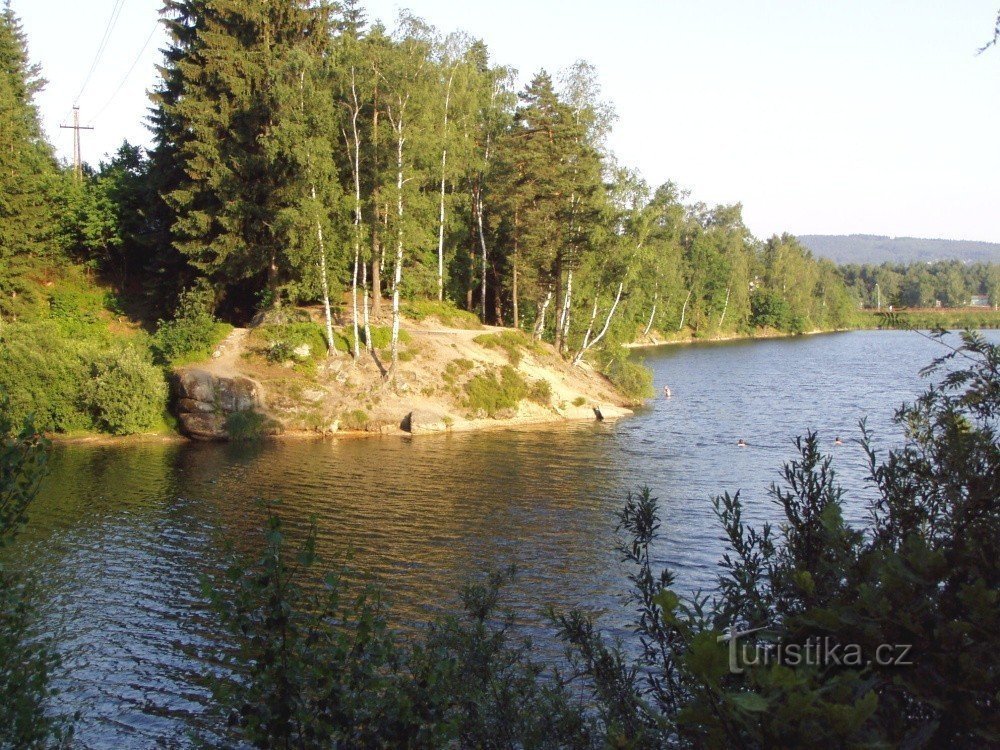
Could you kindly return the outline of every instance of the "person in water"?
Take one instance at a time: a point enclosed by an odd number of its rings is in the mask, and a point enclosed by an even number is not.
[[[740,438],[737,443],[737,447],[747,447],[747,445],[744,439]]]
[[[840,439],[838,435],[835,439],[835,445],[842,445],[843,443],[841,439]]]
[[[664,385],[664,395],[667,399],[671,398],[672,394],[671,390],[668,385]]]

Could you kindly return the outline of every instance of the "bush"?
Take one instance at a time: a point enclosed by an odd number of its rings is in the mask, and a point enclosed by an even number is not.
[[[536,354],[542,351],[541,346],[527,334],[519,330],[505,330],[498,333],[478,335],[474,338],[474,342],[491,349],[500,349],[504,351],[512,365],[518,366],[523,356],[523,351],[527,350]]]
[[[303,362],[322,358],[326,355],[328,348],[323,327],[313,322],[295,322],[284,324],[265,324],[255,330],[255,335],[263,339],[266,343],[265,355],[269,361],[279,363],[291,360]],[[306,355],[298,354],[295,350],[305,346],[310,352]]]
[[[416,321],[421,321],[429,317],[435,318],[445,327],[464,329],[479,329],[483,327],[477,315],[471,312],[459,309],[450,302],[440,302],[436,300],[415,300],[404,304],[403,311],[404,315]]]
[[[522,399],[528,396],[530,391],[526,382],[513,367],[505,366],[500,370],[500,377],[494,372],[476,375],[464,385],[467,396],[466,406],[474,413],[480,413],[492,418],[499,417],[516,409]]]
[[[348,431],[363,431],[370,420],[368,414],[364,411],[359,409],[343,413],[340,418],[340,429]]]
[[[275,432],[276,425],[278,424],[261,413],[253,410],[245,410],[230,413],[226,419],[225,428],[230,440],[237,442],[246,442],[260,439]]]
[[[158,363],[167,366],[178,366],[211,358],[214,349],[228,334],[232,329],[231,325],[222,323],[207,315],[198,315],[191,317],[180,317],[168,322],[161,321],[156,332],[152,337],[151,348]]]
[[[651,371],[646,367],[622,354],[620,355],[616,352],[614,357],[607,361],[602,369],[603,373],[607,376],[619,393],[633,403],[640,403],[645,399],[653,396],[653,376]]]
[[[101,356],[91,366],[90,378],[83,388],[83,398],[95,426],[102,431],[118,435],[135,434],[151,430],[162,422],[167,396],[167,388],[162,371],[142,356],[133,347],[127,347],[122,350]]]
[[[234,746],[318,748],[472,747],[493,748],[579,748],[599,746],[580,705],[562,679],[539,680],[542,669],[530,660],[530,642],[518,642],[512,637],[513,616],[499,609],[501,590],[514,572],[498,571],[468,585],[462,591],[463,613],[442,618],[413,638],[404,640],[389,629],[386,610],[376,589],[349,592],[338,569],[328,573],[321,582],[309,578],[317,564],[315,527],[297,552],[288,551],[281,520],[270,516],[259,562],[234,561],[224,581],[204,580],[203,589],[234,639],[236,648],[221,654],[231,676],[214,678],[213,691],[226,714]]]
[[[371,348],[378,350],[387,350],[391,345],[391,340],[392,330],[390,326],[370,326],[371,338]],[[404,329],[400,329],[399,334],[399,343],[404,344],[408,343],[413,339]],[[361,337],[362,342],[366,342],[365,332],[362,327],[359,332]]]
[[[47,710],[49,700],[55,693],[48,678],[59,662],[51,649],[50,639],[35,632],[34,614],[25,583],[18,574],[0,565],[0,708],[0,748],[57,747],[68,737],[71,728],[64,721]],[[27,508],[37,494],[40,482],[46,472],[47,444],[29,421],[18,429],[5,415],[9,412],[4,393],[0,392],[0,551],[12,543],[25,522]]]
[[[0,328],[0,389],[10,395],[4,406],[6,418],[15,423],[20,423],[33,413],[38,429],[61,432],[89,429],[92,425],[89,415],[83,404],[81,390],[90,376],[90,363],[95,356],[93,344],[87,341],[65,338],[54,321],[30,324],[7,324]]]
[[[543,406],[551,406],[552,392],[551,384],[546,379],[538,379],[531,386],[528,395],[529,399]]]

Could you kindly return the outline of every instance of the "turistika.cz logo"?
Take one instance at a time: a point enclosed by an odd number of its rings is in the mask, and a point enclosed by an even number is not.
[[[803,642],[785,643],[780,640],[748,642],[747,637],[755,634],[776,636],[767,626],[741,631],[732,628],[725,634],[717,637],[718,642],[728,642],[729,669],[732,674],[742,674],[747,667],[767,666],[779,664],[790,667],[807,666],[861,668],[868,666],[910,666],[909,654],[912,648],[912,644],[881,644],[876,647],[873,655],[866,655],[861,645],[854,643],[840,643],[827,636],[806,638]]]

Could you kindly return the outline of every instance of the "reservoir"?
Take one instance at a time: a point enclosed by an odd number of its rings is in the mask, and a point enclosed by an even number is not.
[[[397,627],[405,631],[456,607],[460,585],[478,572],[513,562],[520,571],[506,598],[543,657],[561,653],[541,610],[581,608],[598,615],[606,631],[628,638],[625,573],[614,550],[614,515],[628,492],[647,484],[659,499],[662,525],[656,560],[676,571],[679,593],[712,586],[723,547],[710,499],[725,491],[743,490],[746,520],[754,522],[778,518],[766,490],[794,454],[794,437],[816,429],[847,489],[845,514],[850,522],[863,525],[871,491],[864,480],[866,457],[857,443],[859,419],[866,418],[879,446],[899,445],[903,434],[891,420],[894,410],[927,387],[917,371],[947,350],[914,332],[863,331],[763,341],[664,347],[637,353],[654,371],[657,398],[626,420],[408,438],[285,440],[248,444],[141,443],[118,446],[57,446],[41,495],[29,510],[30,522],[9,556],[35,583],[46,628],[56,635],[62,662],[56,677],[61,705],[81,712],[75,740],[84,747],[191,746],[196,733],[211,731],[203,675],[212,670],[226,637],[206,604],[200,581],[225,566],[227,547],[251,553],[259,544],[266,502],[275,500],[293,539],[316,523],[319,552],[331,566],[347,561],[354,580],[375,581],[385,589]]]

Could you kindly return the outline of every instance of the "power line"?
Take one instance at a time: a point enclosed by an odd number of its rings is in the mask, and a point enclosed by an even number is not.
[[[96,122],[120,92],[129,78],[145,52],[153,38],[159,26],[159,21],[156,21],[138,54],[111,95],[99,109],[91,120]]]
[[[114,5],[103,35],[92,63],[79,92],[75,98],[74,102],[78,103],[88,84],[107,47],[110,38],[119,18],[124,5],[124,0],[117,0]]]

